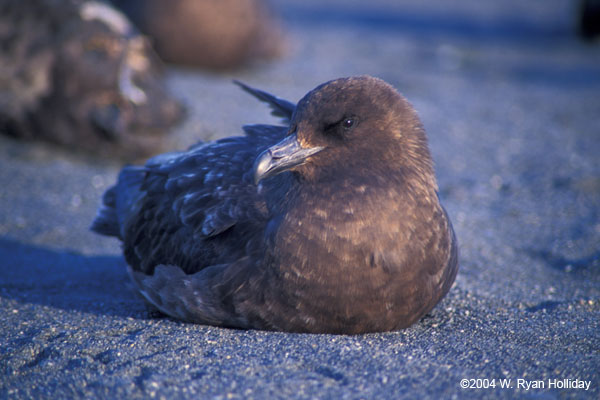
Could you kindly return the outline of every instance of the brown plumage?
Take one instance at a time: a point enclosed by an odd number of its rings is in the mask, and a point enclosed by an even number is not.
[[[340,79],[326,83],[309,92],[297,105],[240,84],[246,91],[271,104],[275,115],[285,118],[286,127],[259,125],[245,127],[246,136],[229,138],[191,148],[186,152],[163,155],[150,160],[144,167],[128,167],[122,171],[118,184],[106,193],[103,206],[92,228],[98,232],[121,237],[131,276],[144,296],[166,314],[189,321],[233,327],[305,332],[354,333],[395,330],[411,325],[433,308],[451,287],[458,269],[456,240],[448,217],[438,200],[436,184],[425,133],[413,108],[393,87],[378,79],[366,76]]]
[[[162,65],[147,41],[122,14],[104,2],[79,0],[0,0],[0,133],[26,139],[41,139],[69,147],[83,149],[98,155],[134,159],[154,154],[163,148],[164,136],[183,116],[183,107],[168,94],[163,78]]]

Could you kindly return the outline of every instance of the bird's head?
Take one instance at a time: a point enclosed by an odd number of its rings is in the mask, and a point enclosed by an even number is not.
[[[261,153],[253,165],[256,184],[266,178],[285,171],[293,171],[306,181],[316,181],[331,178],[343,173],[353,173],[367,179],[377,176],[387,176],[395,172],[404,173],[415,172],[434,182],[432,164],[423,127],[413,107],[390,85],[379,79],[367,76],[335,79],[317,87],[300,100],[292,117],[288,135],[280,142]]]

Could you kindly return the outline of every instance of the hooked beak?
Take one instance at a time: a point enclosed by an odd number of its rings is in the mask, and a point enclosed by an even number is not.
[[[280,142],[261,153],[256,160],[254,164],[254,178],[255,184],[266,178],[291,169],[295,166],[302,164],[307,158],[323,149],[323,147],[318,147],[302,148],[297,139],[296,133],[288,136]]]

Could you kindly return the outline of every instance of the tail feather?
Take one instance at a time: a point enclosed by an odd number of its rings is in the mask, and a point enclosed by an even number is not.
[[[120,172],[117,184],[106,191],[103,197],[102,203],[94,220],[90,228],[94,232],[104,235],[117,237],[122,239],[122,229],[125,221],[141,193],[139,189],[144,179],[146,171],[144,167],[127,166]]]
[[[116,185],[107,190],[103,197],[102,204],[99,209],[95,218],[90,227],[91,230],[97,233],[108,236],[115,236],[120,238],[120,228],[118,223],[118,219],[116,211]]]

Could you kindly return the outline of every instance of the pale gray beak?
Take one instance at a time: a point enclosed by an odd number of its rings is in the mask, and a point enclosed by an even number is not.
[[[302,148],[297,139],[296,133],[288,136],[280,142],[261,153],[256,160],[254,164],[254,178],[255,184],[258,184],[261,180],[290,169],[301,164],[309,157],[322,150],[323,147]]]

